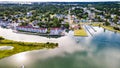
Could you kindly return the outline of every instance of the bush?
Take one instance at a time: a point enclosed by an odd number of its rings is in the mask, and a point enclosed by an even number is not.
[[[49,42],[45,43],[48,44],[49,44]]]
[[[64,27],[68,29],[69,29],[69,23],[65,23],[67,24],[64,24]]]
[[[2,37],[0,37],[0,40],[4,40],[4,38]]]
[[[116,30],[120,30],[118,27],[112,27]]]
[[[58,46],[58,43],[55,44]]]
[[[104,25],[109,26],[111,24],[109,22],[105,22]]]

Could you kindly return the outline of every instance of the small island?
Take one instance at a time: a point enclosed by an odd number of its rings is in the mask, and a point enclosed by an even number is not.
[[[43,43],[39,43],[33,42],[35,43],[29,42],[21,42],[4,39],[3,37],[0,37],[0,46],[10,46],[15,47],[13,49],[9,50],[0,50],[0,59],[13,55],[21,52],[29,51],[33,50],[37,50],[45,48],[49,49],[50,48],[54,48],[58,46],[58,43],[48,43],[50,42]]]

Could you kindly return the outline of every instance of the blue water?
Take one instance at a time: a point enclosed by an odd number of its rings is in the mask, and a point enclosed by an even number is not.
[[[23,64],[24,64],[26,68],[120,68],[120,34],[118,33],[113,32],[106,30],[105,30],[102,28],[96,27],[92,27],[98,32],[96,32],[88,26],[87,26],[92,34],[94,35],[92,36],[88,33],[89,36],[87,37],[78,37],[71,35],[73,33],[71,33],[66,37],[64,37],[58,40],[59,41],[63,41],[61,42],[65,45],[69,45],[66,47],[51,50],[44,50],[29,52],[24,55],[21,55],[19,58],[18,57],[19,56],[13,56],[0,60],[0,68],[20,68],[20,65]],[[76,48],[81,48],[82,46],[84,49],[78,49]],[[25,61],[20,61],[17,60],[20,59]],[[70,42],[76,42],[73,44],[71,44],[72,43]],[[20,57],[24,57],[22,59]],[[27,57],[27,59],[24,58]],[[18,59],[16,59],[14,58],[18,58]],[[66,39],[67,37],[67,41]],[[67,43],[71,43],[69,44]]]

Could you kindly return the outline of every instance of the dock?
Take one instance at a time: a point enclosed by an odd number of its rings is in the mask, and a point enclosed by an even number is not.
[[[90,31],[86,25],[85,26],[86,29],[92,37],[94,36]]]
[[[89,25],[93,30],[94,32],[98,32],[90,25]]]

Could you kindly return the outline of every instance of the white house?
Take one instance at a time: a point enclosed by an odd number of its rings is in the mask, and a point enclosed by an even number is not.
[[[61,35],[62,31],[60,28],[51,28],[50,31],[50,35]]]
[[[25,26],[18,26],[17,25],[16,30],[20,30],[28,32],[32,32],[41,33],[47,33],[47,28],[37,28]]]
[[[27,17],[28,17],[32,16],[32,12],[27,12]]]

